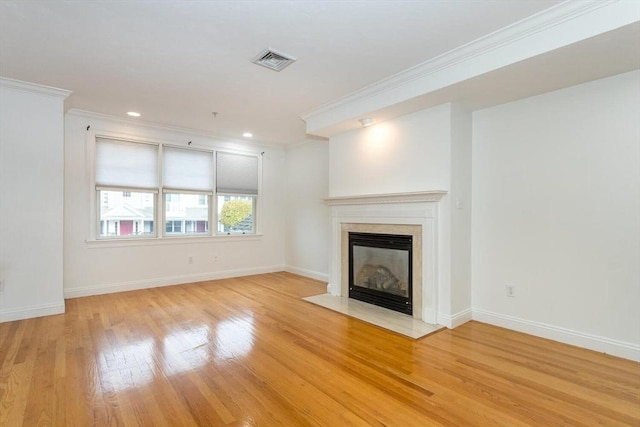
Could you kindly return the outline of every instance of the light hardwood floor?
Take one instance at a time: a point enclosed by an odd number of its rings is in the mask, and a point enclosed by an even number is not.
[[[0,426],[183,425],[232,426],[427,426],[432,425],[471,426],[640,425],[640,364],[475,322],[415,341],[300,300],[326,290],[324,284],[287,273],[278,273],[66,300],[67,314],[0,324]]]

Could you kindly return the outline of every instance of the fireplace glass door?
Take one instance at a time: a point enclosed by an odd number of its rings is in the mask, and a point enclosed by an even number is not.
[[[407,314],[412,314],[412,236],[371,233],[349,233],[349,297],[384,307]]]

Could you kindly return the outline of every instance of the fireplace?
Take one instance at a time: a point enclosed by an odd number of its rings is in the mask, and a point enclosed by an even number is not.
[[[413,276],[412,235],[348,232],[348,253],[349,297],[410,315],[413,315]]]
[[[426,192],[376,195],[333,197],[324,200],[332,209],[332,233],[331,266],[327,289],[330,295],[348,298],[349,294],[349,233],[373,233],[412,236],[412,318],[431,324],[438,324],[438,283],[439,275],[438,254],[440,245],[446,245],[447,241],[439,243],[437,221],[440,202],[446,191],[424,191]],[[448,290],[444,289],[443,295],[447,295]]]

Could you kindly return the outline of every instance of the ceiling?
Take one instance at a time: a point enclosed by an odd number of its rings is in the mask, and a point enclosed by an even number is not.
[[[190,129],[227,139],[241,139],[242,132],[252,132],[255,142],[286,145],[306,140],[305,123],[299,116],[320,106],[426,61],[557,4],[560,0],[454,0],[394,1],[381,0],[307,1],[77,1],[40,0],[22,1],[5,0],[0,2],[0,76],[71,90],[65,107],[124,117],[127,111],[139,111],[143,121]],[[478,104],[487,105],[523,95],[518,76],[525,76],[527,67],[520,64],[521,70],[496,79],[480,79],[484,99]],[[295,62],[280,73],[252,64],[251,60],[268,46],[297,58]],[[506,82],[513,94],[501,91],[492,102],[487,81]],[[451,100],[468,98],[462,85],[452,95]],[[590,59],[589,46],[582,45],[580,53]],[[477,85],[469,84],[469,94],[479,90]],[[538,61],[556,61],[550,56]],[[602,42],[594,47],[603,50]]]

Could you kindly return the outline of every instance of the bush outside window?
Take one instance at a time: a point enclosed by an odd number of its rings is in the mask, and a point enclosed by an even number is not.
[[[255,232],[254,212],[255,210],[255,196],[226,195],[218,196],[218,232],[228,234],[235,233],[246,234]]]

